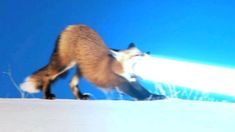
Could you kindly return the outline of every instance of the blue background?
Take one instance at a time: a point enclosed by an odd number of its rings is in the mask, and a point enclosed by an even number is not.
[[[2,73],[7,71],[9,67],[12,71],[12,75],[17,84],[21,83],[25,77],[47,64],[54,47],[55,40],[57,36],[67,25],[80,23],[85,24],[93,28],[102,36],[108,47],[120,49],[125,48],[131,42],[135,42],[138,47],[143,51],[151,51],[152,54],[173,58],[228,67],[235,67],[235,7],[235,2],[232,0],[146,0],[52,0],[0,0],[0,61],[0,97],[7,97],[9,98],[20,97],[19,93],[6,75]],[[56,82],[53,86],[53,91],[57,96],[57,98],[73,98],[68,85],[69,80],[74,71],[73,69],[67,77]],[[96,89],[84,80],[81,83],[84,92],[92,92],[96,99],[114,98],[114,93],[109,93],[108,97],[101,91]],[[39,97],[42,95],[36,95],[33,97]]]

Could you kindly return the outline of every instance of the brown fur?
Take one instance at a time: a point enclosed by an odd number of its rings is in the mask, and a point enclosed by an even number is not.
[[[37,84],[34,84],[37,89],[42,89],[44,93],[44,98],[54,98],[54,95],[50,91],[50,86],[51,82],[55,80],[59,76],[75,65],[77,66],[78,72],[75,76],[74,82],[78,81],[81,76],[85,77],[87,80],[99,87],[105,88],[114,87],[112,88],[119,86],[125,79],[115,73],[119,73],[123,72],[122,65],[115,59],[109,54],[109,49],[105,45],[103,41],[99,35],[95,31],[88,27],[83,25],[73,25],[68,27],[61,33],[59,38],[58,38],[56,46],[54,52],[48,65],[34,73],[27,81],[32,81]],[[81,98],[81,94],[79,93],[79,89],[76,89],[75,84],[71,84],[72,91],[77,98]]]
[[[120,64],[113,58],[109,55],[109,50],[105,45],[103,41],[97,33],[89,27],[81,25],[73,25],[75,26],[70,26],[61,34],[61,38],[59,41],[58,48],[58,52],[60,59],[56,61],[61,61],[62,65],[67,65],[74,61],[75,61],[82,76],[83,76],[92,83],[96,84],[97,86],[104,87],[112,87],[117,86],[120,81],[120,77],[116,74],[113,72],[112,67],[116,67],[121,69],[121,64]]]

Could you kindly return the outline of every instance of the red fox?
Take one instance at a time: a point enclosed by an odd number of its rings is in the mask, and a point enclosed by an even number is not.
[[[131,58],[137,56],[144,56],[145,54],[141,52],[136,48],[134,44],[129,45],[128,49],[124,50],[112,50],[106,47],[106,46],[101,38],[94,30],[87,26],[83,25],[71,25],[66,28],[59,36],[56,43],[56,46],[50,60],[49,64],[35,72],[31,76],[27,77],[23,83],[20,86],[22,90],[30,93],[34,93],[38,92],[42,90],[45,99],[51,99],[55,98],[55,95],[51,93],[50,86],[53,81],[58,77],[67,71],[71,68],[75,66],[77,67],[77,72],[74,76],[70,82],[70,86],[73,94],[77,99],[86,99],[90,96],[84,95],[79,91],[78,83],[79,84],[80,77],[84,77],[90,82],[101,88],[118,88],[133,97],[140,100],[151,98],[152,99],[163,99],[166,97],[162,95],[154,95],[150,93],[136,82],[134,74],[130,72],[131,68],[129,63]]]

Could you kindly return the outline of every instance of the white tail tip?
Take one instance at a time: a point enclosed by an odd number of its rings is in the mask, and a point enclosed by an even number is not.
[[[33,79],[29,77],[27,77],[24,82],[20,84],[20,88],[24,91],[30,93],[37,93],[41,91],[38,89],[37,90],[37,86],[36,82],[37,84],[36,80]]]

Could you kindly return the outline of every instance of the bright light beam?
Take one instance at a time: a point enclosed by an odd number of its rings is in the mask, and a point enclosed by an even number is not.
[[[144,59],[135,64],[134,69],[135,73],[142,78],[148,80],[157,82],[166,83],[178,86],[181,86],[194,89],[200,90],[205,92],[209,92],[218,93],[222,94],[235,96],[235,69],[213,66],[202,64],[193,63],[173,60],[160,58],[150,57],[146,57],[146,59]]]

